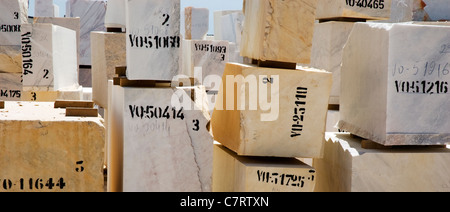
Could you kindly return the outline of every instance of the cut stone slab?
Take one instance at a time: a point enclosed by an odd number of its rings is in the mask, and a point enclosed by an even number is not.
[[[216,140],[239,155],[252,156],[299,157],[309,158],[321,156],[328,104],[328,100],[332,82],[331,73],[311,68],[300,68],[295,70],[264,68],[234,63],[227,63],[225,70],[221,87],[215,103],[215,107],[211,122],[212,132]]]
[[[21,46],[19,45],[15,45],[13,46],[0,46],[0,73],[22,73],[22,53]]]
[[[125,4],[126,0],[108,0],[107,5],[107,7],[105,17],[105,26],[108,28],[126,28],[126,15]]]
[[[323,158],[317,158],[313,160],[313,165],[317,172],[315,192],[448,192],[450,188],[448,177],[450,173],[450,168],[447,163],[450,159],[450,149],[443,147],[395,147],[387,149],[365,149],[361,148],[362,139],[346,133],[327,133]]]
[[[241,47],[241,56],[247,57],[252,59],[266,61],[276,61],[294,63],[309,64],[312,44],[316,6],[317,0],[287,0],[283,1],[275,0],[246,0],[244,3],[245,24],[242,35]]]
[[[312,51],[311,56],[311,66],[315,68],[322,69],[333,73],[333,83],[331,91],[329,104],[339,105],[340,88],[341,66],[342,62],[343,48],[353,27],[354,23],[350,22],[340,22],[330,21],[332,22],[316,23],[315,27]]]
[[[22,91],[21,97],[21,101],[43,102],[53,102],[57,100],[82,100],[83,96],[83,89],[82,86],[81,86],[69,88],[53,91]]]
[[[192,101],[185,91],[179,89],[165,88],[136,88],[113,86],[111,115],[109,119],[111,123],[111,141],[109,145],[112,151],[120,153],[114,156],[123,156],[123,160],[110,158],[111,162],[121,163],[122,160],[124,164],[112,164],[116,169],[115,173],[119,175],[112,178],[116,180],[123,180],[123,182],[113,182],[112,188],[121,189],[125,192],[137,192],[141,191],[154,192],[160,191],[171,192],[190,192],[211,191],[212,169],[212,151],[213,139],[206,127],[209,121],[207,114],[199,109],[188,108]],[[185,106],[180,108],[180,104]],[[117,169],[122,170],[117,173]]]
[[[18,102],[5,102],[5,109],[0,111],[0,143],[1,147],[0,162],[2,185],[0,191],[17,192],[104,192],[103,160],[105,137],[105,128],[101,117],[90,118],[76,117],[65,117],[65,109],[54,109],[54,103]]]
[[[48,23],[59,26],[64,27],[68,29],[70,29],[76,32],[76,37],[77,57],[77,67],[79,67],[80,59],[80,17],[71,17],[73,18],[67,17],[62,18],[60,17],[34,17],[33,22],[34,24],[39,23]]]
[[[318,0],[317,6],[316,17],[317,20],[325,19],[348,18],[358,19],[375,20],[384,20],[390,18],[391,0],[370,1],[362,0]]]
[[[21,44],[21,24],[28,23],[28,0],[0,0],[0,46],[16,46]]]
[[[294,158],[251,157],[238,156],[237,154],[218,143],[214,143],[213,187],[213,192],[313,192],[316,182],[316,172],[311,166],[307,165],[299,160]]]
[[[443,145],[450,142],[450,113],[443,109],[450,106],[450,102],[448,85],[450,78],[450,51],[448,51],[450,40],[447,35],[450,31],[450,26],[410,24],[356,23],[344,48],[341,81],[341,96],[339,128],[351,133],[387,146],[404,145]]]
[[[186,7],[184,12],[185,16],[185,39],[188,40],[204,40],[209,29],[209,9],[205,8]]]
[[[126,44],[127,58],[127,78],[130,80],[171,80],[179,73],[181,64],[180,58],[182,41],[180,31],[180,0],[167,0],[163,1],[157,0],[127,0],[126,4],[127,12],[127,30],[126,34],[127,38]]]
[[[78,86],[78,80],[77,54],[76,43],[76,35],[75,31],[55,25],[41,23],[37,24],[22,24],[22,49],[23,71],[23,82],[24,90],[49,91],[63,89],[69,87]]]
[[[229,62],[229,41],[218,41],[196,40],[183,40],[183,73],[188,76],[195,78],[196,81],[205,86],[207,90],[211,90],[218,91],[226,63]]]
[[[11,101],[19,101],[21,100],[22,92],[22,74],[20,73],[0,73],[0,100]]]
[[[243,11],[239,10],[228,10],[224,11],[214,11],[214,40],[225,40],[236,44],[238,51],[241,41],[241,35],[243,30],[244,16]]]
[[[102,0],[67,0],[66,5],[66,17],[80,17],[80,43],[79,47],[80,65],[91,65],[91,52],[90,33],[93,31],[106,31],[105,24],[106,2]]]
[[[108,80],[112,80],[115,76],[115,68],[118,66],[126,66],[126,37],[125,33],[91,32],[92,54],[92,84],[93,92],[92,97],[94,102],[100,106],[104,108],[108,108],[107,100],[108,96],[108,88],[107,84]]]

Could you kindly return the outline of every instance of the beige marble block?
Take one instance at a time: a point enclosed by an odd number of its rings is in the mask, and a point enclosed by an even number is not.
[[[324,153],[324,157],[320,159],[314,159],[313,165],[317,172],[316,184],[315,191],[320,192],[446,192],[450,191],[450,184],[449,180],[450,170],[448,163],[450,159],[450,151],[448,148],[432,147],[400,147],[389,149],[365,149],[361,148],[361,138],[353,137],[349,134],[343,133],[327,133]]]
[[[19,101],[21,100],[22,92],[22,86],[21,79],[22,81],[21,73],[0,73],[0,100],[13,101]]]
[[[391,0],[318,0],[317,6],[316,17],[318,19],[350,18],[364,19],[369,20],[382,20],[390,18],[391,5]]]
[[[348,37],[353,27],[354,23],[350,22],[340,22],[332,21],[330,22],[320,23],[316,23],[315,27],[311,57],[311,66],[317,68],[326,70],[333,73],[333,83],[331,91],[329,104],[339,105],[340,87],[341,66],[342,62],[343,49],[348,39]]]
[[[307,64],[310,62],[310,58],[313,34],[316,5],[317,0],[287,0],[283,1],[275,0],[245,0],[244,5],[245,22],[240,46],[241,50],[241,56],[264,61],[276,61]]]
[[[238,156],[237,154],[218,143],[214,143],[214,150],[213,177],[213,192],[312,192],[316,184],[316,172],[311,166],[307,165],[299,160],[294,158],[251,157]]]
[[[104,108],[108,108],[107,100],[108,94],[108,89],[107,82],[115,77],[115,70],[116,66],[126,66],[126,37],[125,33],[92,32],[91,33],[91,40],[92,82],[92,90],[93,88],[92,98],[95,103]]]
[[[20,45],[16,45],[14,46],[0,46],[0,73],[22,73],[22,52],[21,47]]]
[[[228,63],[225,68],[222,84],[217,97],[211,122],[212,130],[215,140],[241,155],[254,156],[301,157],[320,157],[321,153],[328,105],[328,100],[331,87],[331,73],[311,68],[303,68],[295,70],[264,68],[234,63]]]
[[[340,116],[339,128],[351,133],[387,146],[408,145],[443,145],[450,142],[450,113],[444,109],[450,106],[449,90],[450,74],[449,67],[450,53],[449,49],[450,40],[447,35],[450,31],[450,27],[443,25],[428,25],[404,23],[387,24],[383,23],[355,23],[354,27],[344,48],[344,55],[342,61],[340,107]]]
[[[1,147],[0,162],[0,178],[4,186],[0,187],[0,191],[25,192],[104,192],[103,160],[105,137],[105,128],[100,117],[89,118],[65,116],[65,109],[54,109],[54,103],[16,102],[6,102],[5,109],[0,111],[0,143]]]

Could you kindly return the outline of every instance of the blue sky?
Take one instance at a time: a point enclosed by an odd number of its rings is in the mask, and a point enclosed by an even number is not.
[[[209,33],[213,33],[213,15],[214,11],[227,10],[242,10],[243,0],[181,0],[181,8],[184,8],[189,6],[203,8],[208,8],[210,11],[210,28]],[[63,17],[65,13],[65,8],[66,0],[54,0],[54,4],[58,5],[60,13],[59,17]],[[34,4],[35,0],[30,0],[30,5],[29,16],[34,16]]]

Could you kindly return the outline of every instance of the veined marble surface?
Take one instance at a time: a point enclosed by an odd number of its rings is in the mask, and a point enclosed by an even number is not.
[[[93,31],[106,31],[105,24],[106,5],[105,1],[101,0],[97,1],[93,0],[68,0],[66,4],[66,17],[80,17],[80,45],[79,47],[80,65],[91,65],[91,52],[90,33]]]
[[[13,46],[20,45],[21,41],[20,33],[21,27],[20,25],[23,24],[28,23],[28,0],[0,0],[0,22],[1,26],[0,35],[0,45]]]

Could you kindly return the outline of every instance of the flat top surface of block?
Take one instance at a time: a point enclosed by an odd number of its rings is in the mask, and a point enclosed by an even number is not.
[[[15,121],[13,120],[22,121],[67,121],[76,122],[89,121],[94,122],[101,123],[101,119],[98,117],[65,117],[65,109],[54,108],[54,102],[18,102],[6,101],[4,110],[0,111],[0,121]]]
[[[438,147],[433,146],[431,147],[409,146],[404,146],[394,147],[386,149],[365,149],[361,147],[361,142],[363,139],[359,137],[353,136],[348,133],[328,133],[328,131],[325,135],[325,140],[331,140],[334,142],[340,142],[344,149],[350,153],[354,157],[361,156],[365,154],[387,154],[410,153],[450,153],[450,148]]]

